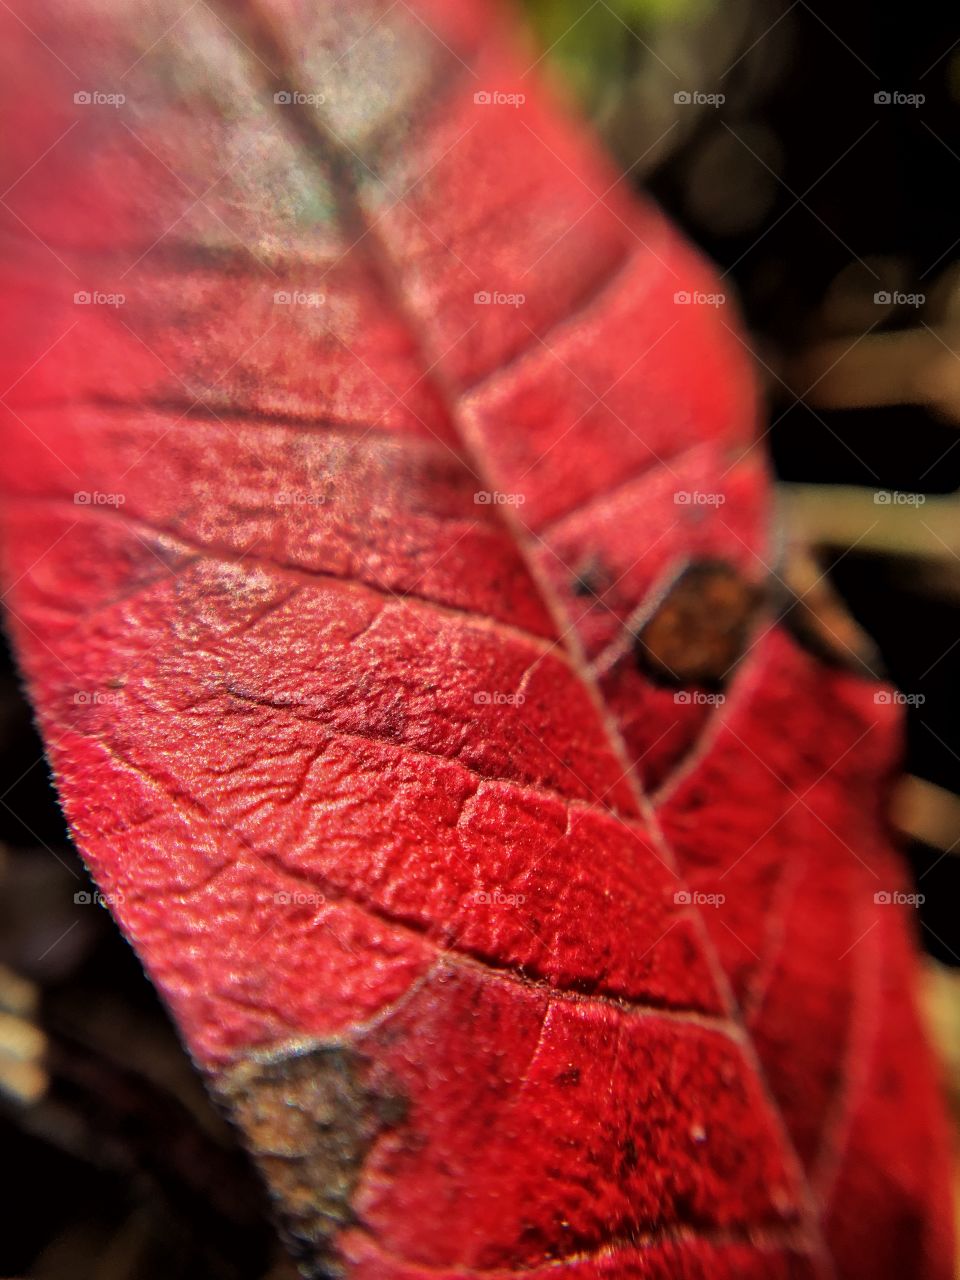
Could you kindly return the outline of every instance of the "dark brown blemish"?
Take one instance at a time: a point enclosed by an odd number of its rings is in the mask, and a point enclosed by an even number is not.
[[[627,1179],[637,1169],[639,1162],[639,1154],[635,1141],[629,1135],[623,1142],[618,1155],[617,1168],[618,1178]]]
[[[214,1082],[214,1092],[240,1131],[266,1182],[286,1242],[308,1280],[332,1280],[343,1275],[336,1243],[338,1232],[356,1221],[351,1202],[365,1161],[378,1134],[403,1122],[407,1108],[403,1097],[374,1090],[369,1083],[369,1062],[355,1051],[337,1044],[287,1050],[245,1060],[223,1072]]]
[[[689,564],[675,580],[653,612],[634,633],[634,652],[638,667],[658,683],[673,686],[695,685],[710,688],[721,688],[746,649],[748,639],[764,596],[763,588],[751,582],[732,566],[718,561],[702,561]]]
[[[573,1088],[579,1085],[581,1077],[580,1069],[574,1066],[570,1066],[561,1070],[555,1077],[555,1082],[558,1086],[563,1087]]]
[[[574,596],[582,598],[590,597],[599,598],[609,585],[610,576],[598,559],[594,557],[587,560],[577,568],[570,582],[570,588]]]

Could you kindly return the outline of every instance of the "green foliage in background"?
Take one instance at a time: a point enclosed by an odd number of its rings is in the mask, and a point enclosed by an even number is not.
[[[563,77],[587,105],[595,107],[610,89],[635,71],[637,51],[644,48],[631,34],[646,43],[653,43],[659,30],[668,25],[679,25],[698,20],[714,6],[714,0],[523,0],[534,29],[545,50],[548,61],[558,68]]]

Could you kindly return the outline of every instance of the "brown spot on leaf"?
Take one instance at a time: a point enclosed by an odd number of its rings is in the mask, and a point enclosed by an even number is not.
[[[574,1066],[569,1066],[558,1072],[555,1078],[555,1082],[560,1086],[573,1088],[579,1085],[581,1077],[580,1069]]]
[[[369,1084],[369,1062],[354,1050],[335,1044],[286,1049],[246,1059],[223,1072],[214,1083],[214,1092],[227,1109],[264,1176],[289,1247],[301,1263],[302,1275],[317,1278],[342,1276],[335,1237],[354,1220],[352,1199],[363,1164],[379,1132],[401,1123],[407,1110],[402,1097],[374,1090]]]
[[[744,652],[764,594],[759,586],[751,582],[733,567],[722,562],[703,561],[690,564],[675,580],[652,613],[635,633],[634,651],[638,666],[657,682],[670,685],[698,685],[715,688],[722,686]]]
[[[598,598],[603,594],[609,584],[609,575],[597,558],[593,557],[586,560],[577,568],[570,582],[570,589],[575,596],[583,598],[591,597]]]

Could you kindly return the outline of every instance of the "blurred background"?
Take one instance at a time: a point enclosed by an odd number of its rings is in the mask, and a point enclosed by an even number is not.
[[[960,159],[960,30],[946,5],[791,0],[524,0],[544,69],[595,123],[629,184],[647,189],[715,262],[741,307],[768,401],[768,444],[780,486],[785,538],[784,573],[802,591],[827,569],[816,603],[866,666],[885,673],[902,693],[907,716],[906,776],[892,813],[924,900],[918,915],[929,1020],[955,1091],[960,1077],[960,520],[960,223],[956,214]],[[0,1275],[100,1280],[291,1277],[290,1265],[277,1256],[260,1190],[204,1093],[138,963],[97,903],[94,888],[73,851],[8,653],[0,661],[0,1134],[15,1180],[5,1195],[11,1225],[0,1242]],[[837,660],[847,661],[810,617],[799,619]]]

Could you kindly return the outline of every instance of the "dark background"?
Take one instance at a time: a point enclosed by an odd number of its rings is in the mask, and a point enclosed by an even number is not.
[[[73,852],[9,654],[0,655],[0,861],[0,961],[35,983],[41,995],[37,1021],[49,1038],[50,1089],[36,1108],[3,1103],[0,1126],[8,1178],[0,1273],[49,1280],[83,1275],[100,1280],[289,1276],[276,1254],[258,1188],[206,1100],[139,965],[104,913],[74,903],[73,894],[92,887]],[[722,78],[723,106],[686,119],[677,145],[636,171],[672,215],[736,283],[752,338],[772,369],[783,369],[818,336],[823,297],[853,258],[890,257],[900,263],[904,291],[925,292],[958,255],[956,203],[960,167],[956,54],[943,55],[960,37],[960,27],[945,5],[800,2],[791,7],[759,3],[742,8],[741,61]],[[920,590],[892,559],[852,551],[832,574],[855,616],[877,641],[894,683],[927,699],[909,713],[905,768],[956,793],[960,768],[959,646],[937,662],[960,635],[957,586]],[[952,494],[960,485],[958,427],[919,408],[808,409],[791,401],[775,378],[770,380],[770,449],[779,477],[791,481]],[[632,95],[653,64],[618,16],[606,23],[600,56],[576,33],[557,51],[559,67],[580,57],[581,86],[591,106],[591,77],[619,85],[620,96],[598,121],[626,165],[643,149],[644,118]],[[960,965],[960,932],[956,908],[960,859],[914,843],[907,851],[924,887],[921,942],[947,965]],[[724,121],[769,150],[778,178],[723,137]],[[875,106],[875,91],[925,92],[923,109]],[[660,37],[656,22],[637,20],[636,30],[654,51]],[[873,123],[874,129],[822,179],[825,169]],[[719,88],[716,68],[704,67],[702,91]],[[886,319],[885,327],[917,323],[912,312]],[[753,216],[734,216],[745,201]],[[716,10],[703,23],[726,21]]]

